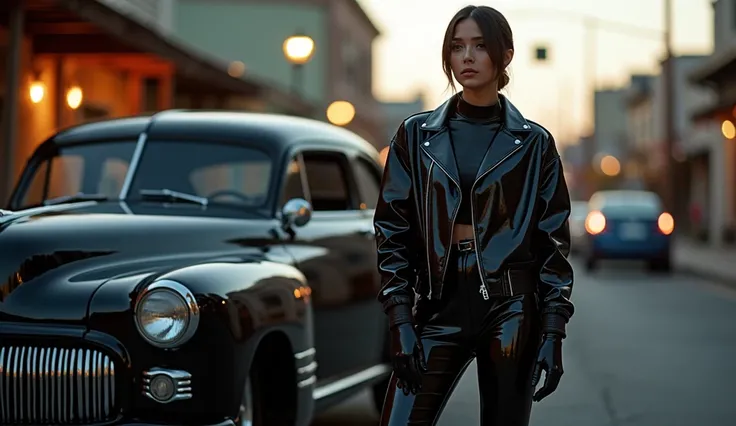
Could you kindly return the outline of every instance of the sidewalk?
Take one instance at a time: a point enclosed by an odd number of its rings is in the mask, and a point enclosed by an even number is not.
[[[736,287],[736,247],[731,246],[718,248],[699,242],[689,239],[680,237],[675,240],[673,251],[673,265],[675,269],[695,274],[710,279],[720,281],[731,286]]]

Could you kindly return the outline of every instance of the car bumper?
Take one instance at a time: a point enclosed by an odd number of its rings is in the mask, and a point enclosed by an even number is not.
[[[669,236],[660,235],[651,237],[644,240],[636,241],[627,241],[611,235],[599,235],[589,237],[588,244],[588,257],[600,259],[644,260],[665,258],[669,256],[670,252],[670,240]]]

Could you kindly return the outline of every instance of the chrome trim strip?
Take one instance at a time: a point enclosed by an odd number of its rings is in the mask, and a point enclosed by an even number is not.
[[[82,201],[73,203],[45,206],[41,206],[13,212],[11,214],[0,217],[0,225],[19,219],[39,214],[58,212],[60,212],[77,208],[90,207],[98,204],[98,201]]]
[[[390,373],[392,370],[390,366],[384,364],[380,364],[366,369],[354,374],[317,388],[313,392],[313,399],[318,400],[330,396],[376,378],[382,375]]]
[[[125,201],[122,200],[118,202],[121,208],[126,214],[130,215],[134,215],[133,211],[130,208]]]
[[[309,188],[308,181],[306,173],[306,167],[305,162],[301,153],[297,153],[297,162],[299,166],[300,179],[305,198],[311,205],[312,200],[311,196],[311,192]]]
[[[124,200],[127,196],[131,186],[136,171],[141,158],[147,137],[147,133],[145,131],[140,134],[127,172],[119,195],[119,199]]]
[[[193,397],[191,383],[192,375],[186,371],[161,368],[155,367],[143,372],[143,395],[158,403],[167,404],[171,402],[191,399]],[[154,397],[150,390],[151,381],[156,377],[162,375],[169,377],[175,383],[175,390],[171,397],[167,400],[159,400]]]
[[[309,364],[303,367],[299,367],[297,370],[297,374],[311,373],[316,371],[318,366],[318,362],[314,361]]]
[[[297,388],[302,388],[307,387],[316,383],[316,376],[313,375],[308,378],[297,383]]]
[[[311,348],[304,351],[300,352],[294,354],[294,358],[299,359],[303,359],[308,357],[313,356],[317,353],[315,348]]]

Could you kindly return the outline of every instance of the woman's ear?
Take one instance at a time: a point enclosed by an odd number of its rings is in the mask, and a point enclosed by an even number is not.
[[[513,49],[509,49],[505,52],[504,59],[504,67],[508,67],[512,60],[514,55],[514,51]]]

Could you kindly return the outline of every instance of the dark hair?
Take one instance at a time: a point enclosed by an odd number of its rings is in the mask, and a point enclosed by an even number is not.
[[[498,78],[498,89],[500,90],[508,84],[510,79],[504,63],[505,53],[508,49],[513,49],[513,35],[509,24],[505,17],[496,9],[486,6],[466,6],[455,14],[448,26],[445,34],[442,51],[442,63],[444,72],[448,79],[450,85],[455,91],[450,59],[452,48],[452,42],[457,24],[462,21],[469,18],[474,20],[480,29],[490,57],[495,67]]]

